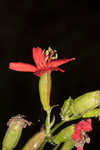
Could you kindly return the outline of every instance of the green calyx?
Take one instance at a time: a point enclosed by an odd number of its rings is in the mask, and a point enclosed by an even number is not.
[[[67,140],[62,146],[60,150],[71,150],[74,146],[74,144],[73,140]]]
[[[70,99],[72,98],[70,96],[69,99],[65,100],[65,101],[61,109],[60,115],[62,120],[64,121],[68,121],[75,120],[81,118],[97,117],[100,117],[100,108],[98,108],[100,105],[100,91],[92,91],[94,92],[89,92],[81,96],[80,96],[74,100]]]
[[[51,138],[51,141],[56,144],[60,144],[66,142],[68,140],[72,140],[72,136],[73,136],[75,128],[75,125],[71,125],[63,129],[56,135]]]
[[[70,111],[73,112],[71,113],[75,115],[80,114],[84,114],[84,113],[94,109],[99,106],[100,106],[100,91],[92,91],[94,92],[89,92],[81,96],[80,96],[74,100],[71,106],[70,107]]]
[[[26,121],[28,120],[23,119],[21,115],[17,115],[17,116],[12,117],[7,124],[8,126],[8,128],[5,134],[2,145],[2,150],[13,150],[16,146],[18,143],[22,133],[23,127],[24,129],[27,125],[31,125],[31,122]]]
[[[18,143],[19,140],[22,132],[22,128],[18,123],[14,123],[12,127],[12,128],[7,130],[4,138],[3,142],[2,146],[3,144],[3,148],[5,148],[5,150],[11,150],[15,148]]]
[[[73,100],[70,96],[66,101],[65,99],[63,106],[62,105],[60,115],[63,121],[64,120],[68,120],[70,115],[72,114],[70,110],[70,107],[73,102]]]
[[[40,78],[39,83],[39,88],[40,98],[43,108],[45,111],[50,110],[50,100],[51,86],[51,73],[49,72],[44,73]]]

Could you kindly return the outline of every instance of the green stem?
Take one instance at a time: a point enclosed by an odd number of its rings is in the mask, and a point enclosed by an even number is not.
[[[39,149],[39,150],[43,150],[44,147],[47,142],[49,142],[49,138],[47,138],[51,136],[50,135],[59,127],[65,123],[65,121],[62,121],[59,123],[50,131],[50,114],[51,110],[47,111],[46,124],[45,123],[46,127],[46,129],[47,139],[46,137],[43,143],[42,143]],[[56,148],[58,146],[54,147]],[[57,149],[53,149],[55,150]]]
[[[44,147],[47,142],[49,142],[49,138],[47,138],[51,136],[50,135],[54,133],[55,131],[56,130],[62,125],[66,122],[64,121],[59,122],[61,123],[56,124],[54,128],[50,131],[50,127],[49,129],[50,125],[50,111],[47,112],[46,125],[46,129],[47,137],[44,141],[40,147],[39,150],[43,150]],[[58,144],[53,150],[56,150],[59,146]],[[48,127],[48,125],[49,125],[49,126]]]
[[[51,109],[49,110],[47,110],[47,115],[45,124],[46,128],[46,133],[47,137],[50,137],[51,133],[50,132],[50,117]]]
[[[51,131],[51,135],[56,129],[57,131],[57,127],[58,128],[66,122],[69,121],[75,120],[81,118],[80,116],[74,116],[70,118],[68,118],[70,119],[66,121],[64,120],[57,124],[55,126]]]
[[[59,144],[55,146],[53,150],[57,150],[60,145],[61,144]]]
[[[51,130],[51,134],[58,128],[66,122],[64,121],[59,122],[61,123],[56,124],[54,128]]]

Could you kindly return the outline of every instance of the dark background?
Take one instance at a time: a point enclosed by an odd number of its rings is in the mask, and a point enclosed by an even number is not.
[[[25,141],[43,125],[45,117],[45,114],[40,104],[38,90],[38,80],[40,79],[31,73],[15,72],[8,69],[9,63],[13,61],[17,62],[17,61],[29,63],[34,64],[32,57],[32,47],[41,46],[39,47],[47,49],[49,45],[53,48],[58,50],[59,58],[67,58],[76,57],[76,61],[71,62],[61,67],[67,71],[65,73],[57,72],[52,73],[53,80],[52,99],[51,104],[58,104],[62,105],[64,100],[70,96],[74,98],[86,92],[94,90],[99,90],[100,88],[100,50],[100,6],[98,1],[96,0],[92,2],[87,0],[82,1],[76,0],[70,0],[65,2],[64,0],[58,1],[60,0],[28,0],[30,1],[24,0],[25,1],[19,0],[1,0],[0,3],[0,140],[1,142],[6,130],[6,123],[10,117],[19,114],[23,114],[27,116],[27,119],[32,121],[33,123],[32,127],[27,128],[23,133],[22,138],[24,142],[20,141],[17,149],[21,148]],[[97,119],[93,119],[93,125],[94,129],[91,136],[92,137],[92,141],[90,145],[86,145],[84,149],[90,149],[95,148],[96,150],[100,148],[99,140],[100,134],[100,124]]]

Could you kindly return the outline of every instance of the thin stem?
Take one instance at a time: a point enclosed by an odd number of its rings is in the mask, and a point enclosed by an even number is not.
[[[55,146],[53,150],[57,150],[60,145],[61,144],[59,144]]]
[[[58,128],[66,122],[64,121],[59,122],[61,123],[56,124],[54,128],[51,130],[51,134]]]
[[[75,120],[81,118],[80,116],[74,116],[70,118],[70,119],[66,121],[64,120],[57,124],[55,126],[51,131],[51,135],[56,129],[57,131],[57,127],[58,128],[66,122],[69,121]]]
[[[46,133],[47,137],[50,137],[50,117],[51,109],[49,110],[47,110],[47,115],[45,124],[46,128]]]

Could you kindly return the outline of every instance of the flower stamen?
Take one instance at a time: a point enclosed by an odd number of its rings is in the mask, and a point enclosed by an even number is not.
[[[54,50],[50,47],[48,47],[48,49],[43,51],[43,54],[44,52],[46,56],[45,61],[48,61],[51,62],[49,61],[54,60],[58,59],[58,55],[56,50]]]

